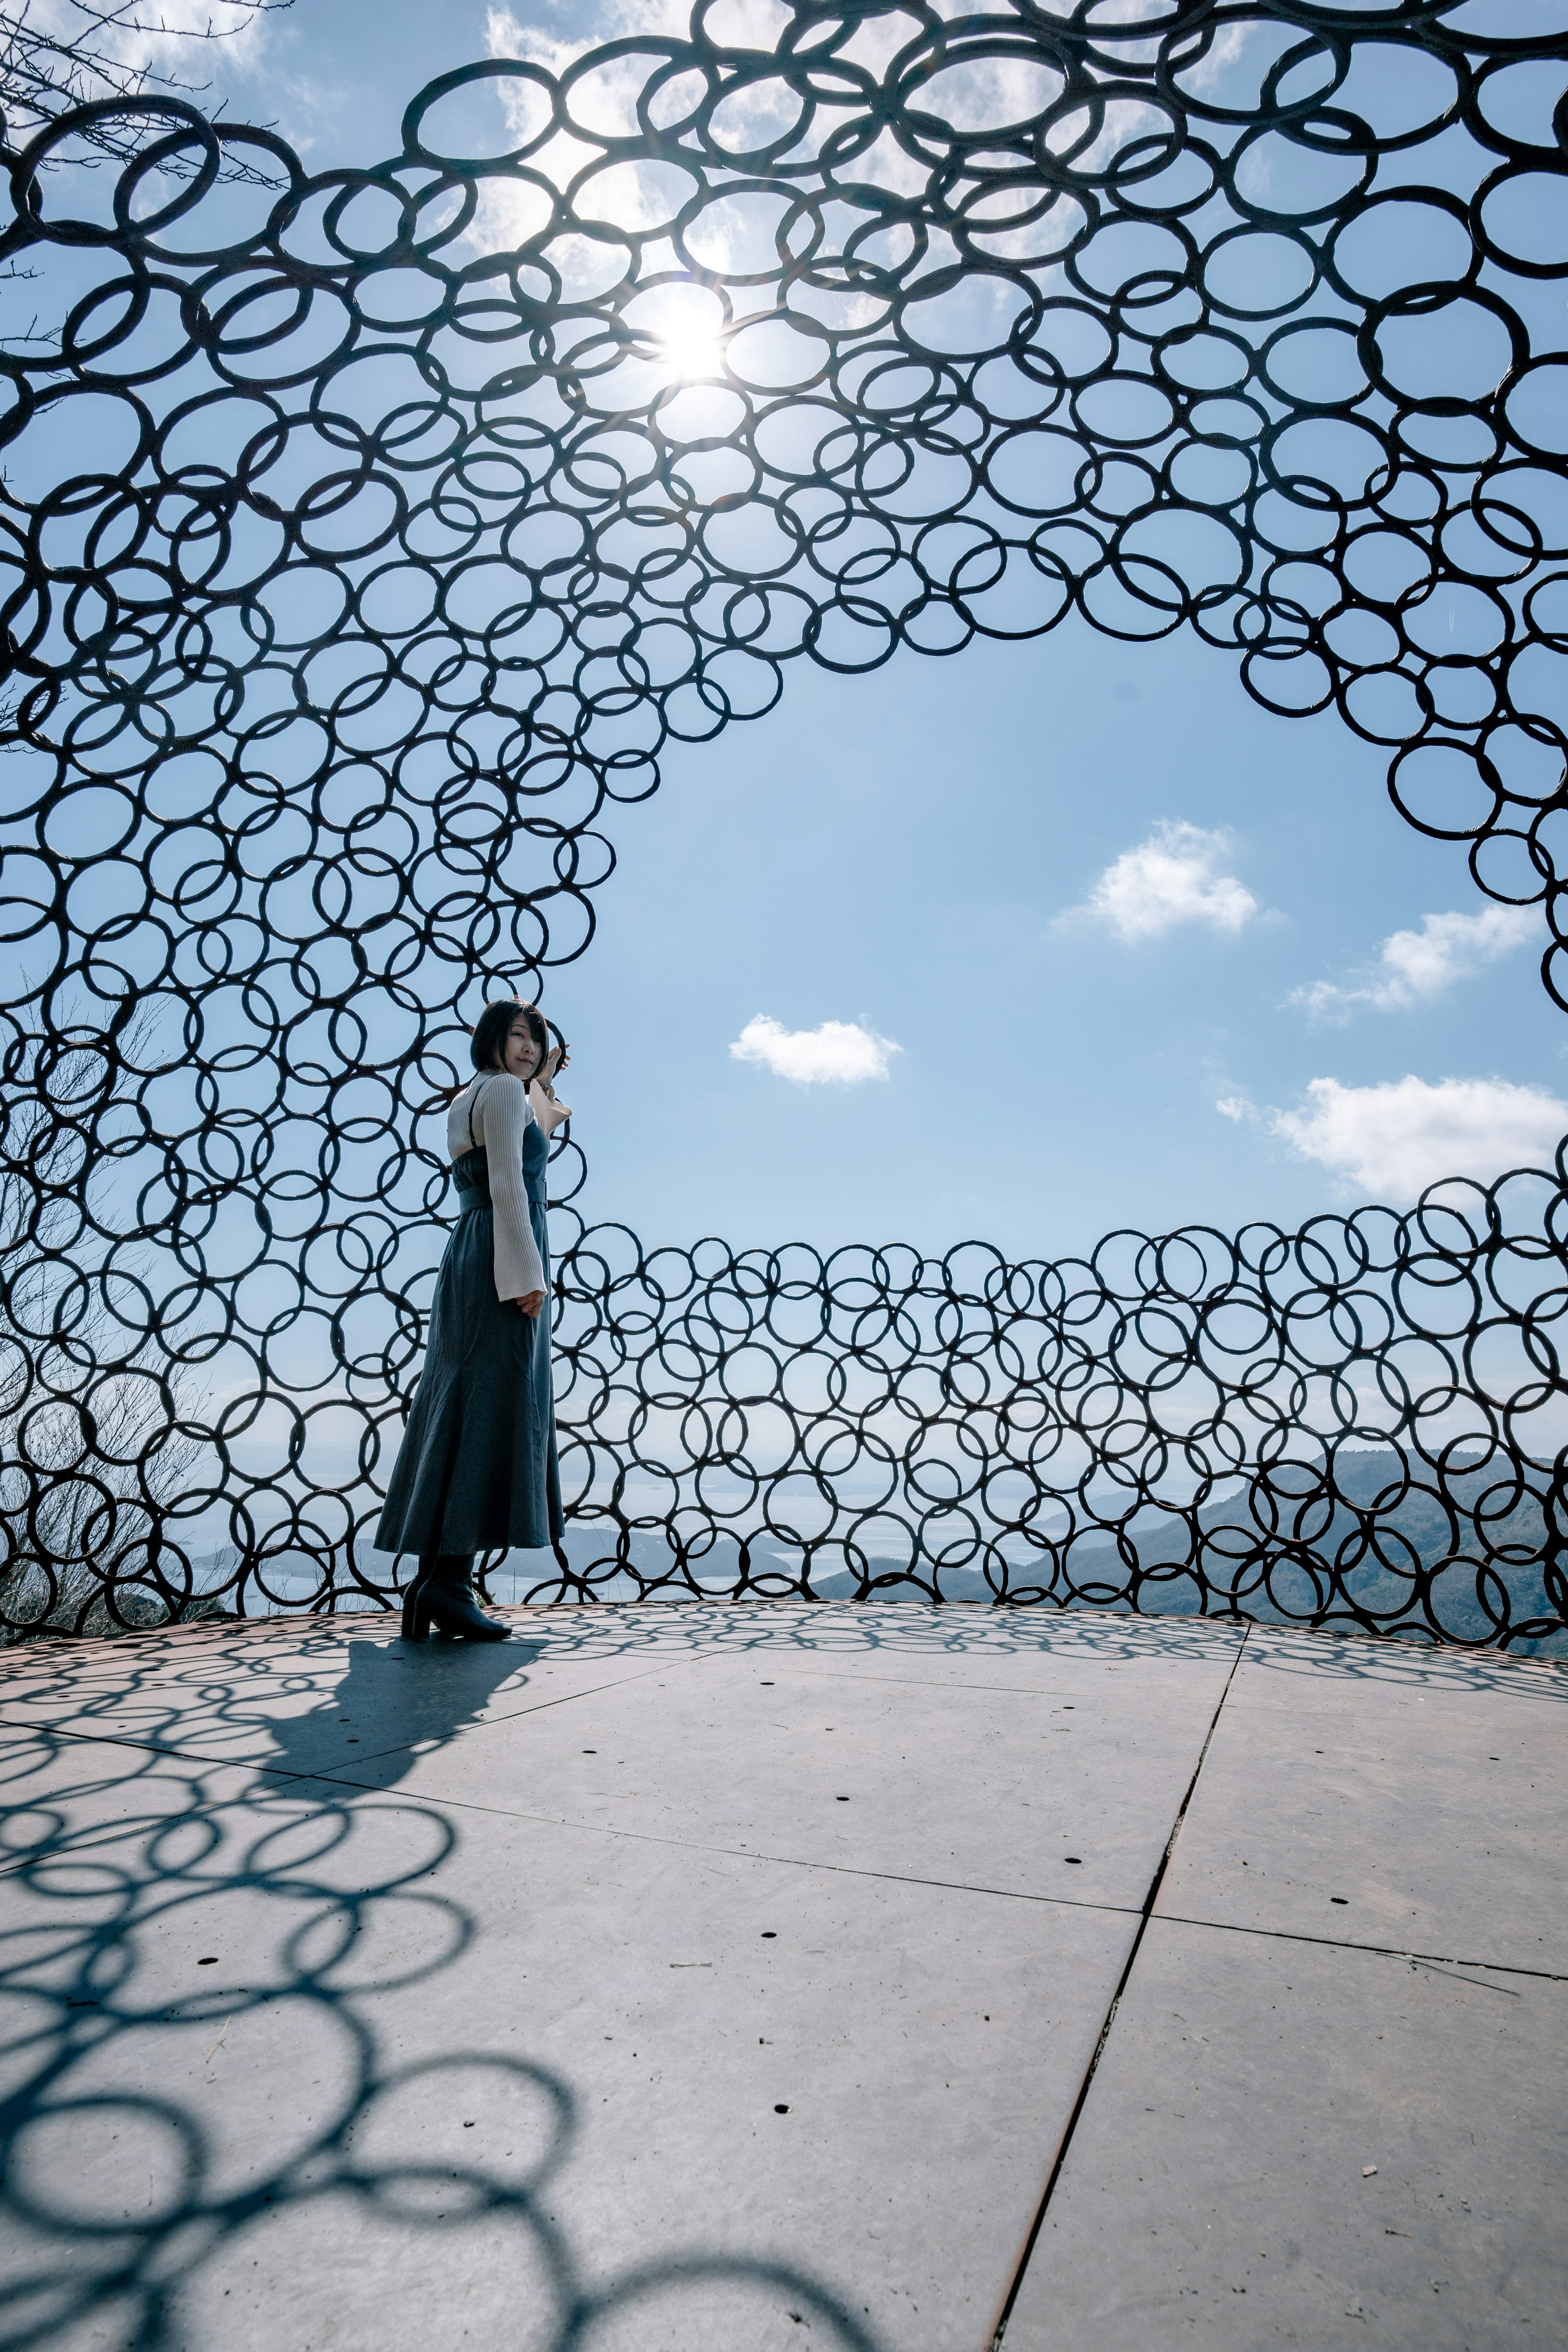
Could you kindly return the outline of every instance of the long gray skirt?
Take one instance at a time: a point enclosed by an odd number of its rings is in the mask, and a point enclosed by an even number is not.
[[[479,1188],[459,1193],[465,1204],[449,1239],[437,1276],[425,1361],[374,1538],[376,1550],[405,1554],[469,1554],[500,1548],[542,1549],[560,1538],[563,1528],[552,1404],[549,1301],[532,1319],[496,1297],[493,1265],[493,1213],[482,1178]],[[543,1206],[530,1199],[530,1218],[549,1284],[549,1258]],[[459,1160],[458,1179],[470,1171]]]

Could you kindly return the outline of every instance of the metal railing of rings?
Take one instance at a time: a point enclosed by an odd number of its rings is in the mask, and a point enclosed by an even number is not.
[[[5,157],[1,258],[31,323],[0,343],[0,614],[5,632],[0,1220],[0,1615],[8,1627],[130,1625],[205,1610],[364,1605],[396,1583],[366,1538],[420,1355],[421,1315],[447,1214],[435,1111],[486,995],[541,988],[589,948],[616,806],[654,792],[664,750],[767,713],[798,660],[849,670],[1047,632],[1070,613],[1130,641],[1189,628],[1234,654],[1245,689],[1275,712],[1324,711],[1390,752],[1389,791],[1411,824],[1463,849],[1483,891],[1546,915],[1545,986],[1563,1004],[1563,662],[1568,654],[1564,123],[1558,20],[1442,0],[1358,12],[1277,0],[1156,0],[1136,10],[1064,1],[961,16],[923,6],[784,5],[768,51],[699,5],[686,34],[615,40],[559,71],[501,58],[442,77],[409,105],[401,152],[373,167],[310,172],[279,138],[159,97],[78,110]],[[993,1251],[655,1249],[579,1215],[585,1166],[572,1141],[556,1153],[560,1412],[573,1517],[561,1558],[515,1571],[533,1594],[867,1592],[1233,1611],[1434,1638],[1536,1644],[1562,1634],[1563,1168],[1278,1230],[1112,1237],[1085,1263],[1005,1265]]]

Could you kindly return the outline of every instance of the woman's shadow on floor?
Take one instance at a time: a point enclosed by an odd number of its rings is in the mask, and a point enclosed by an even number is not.
[[[376,1788],[393,1787],[426,1753],[480,1721],[501,1686],[510,1684],[516,1710],[529,1705],[530,1670],[545,1646],[539,1641],[512,1638],[497,1643],[435,1638],[416,1644],[394,1633],[378,1639],[350,1635],[342,1643],[343,1670],[340,1679],[317,1694],[316,1704],[297,1713],[274,1715],[268,1725],[279,1751],[268,1769],[300,1776],[354,1780]]]

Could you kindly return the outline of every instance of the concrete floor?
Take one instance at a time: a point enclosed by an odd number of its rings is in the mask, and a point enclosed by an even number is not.
[[[1568,1908],[1563,1835],[1568,1670],[1198,1622],[970,1609],[765,1605],[515,1612],[508,1644],[405,1646],[387,1618],[198,1627],[111,1643],[34,1645],[0,1659],[0,1998],[10,2160],[0,2231],[9,2342],[59,2352],[429,2352],[471,2340],[536,2352],[847,2350],[1005,2352],[1142,2352],[1175,2344],[1549,2347],[1568,2336]]]

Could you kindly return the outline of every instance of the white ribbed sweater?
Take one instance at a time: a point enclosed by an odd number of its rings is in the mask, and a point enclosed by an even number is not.
[[[447,1150],[451,1160],[474,1148],[483,1148],[487,1155],[489,1183],[494,1212],[494,1271],[498,1298],[507,1302],[545,1288],[542,1263],[531,1230],[522,1168],[523,1139],[533,1115],[524,1083],[510,1072],[484,1073],[453,1101],[448,1112]]]

